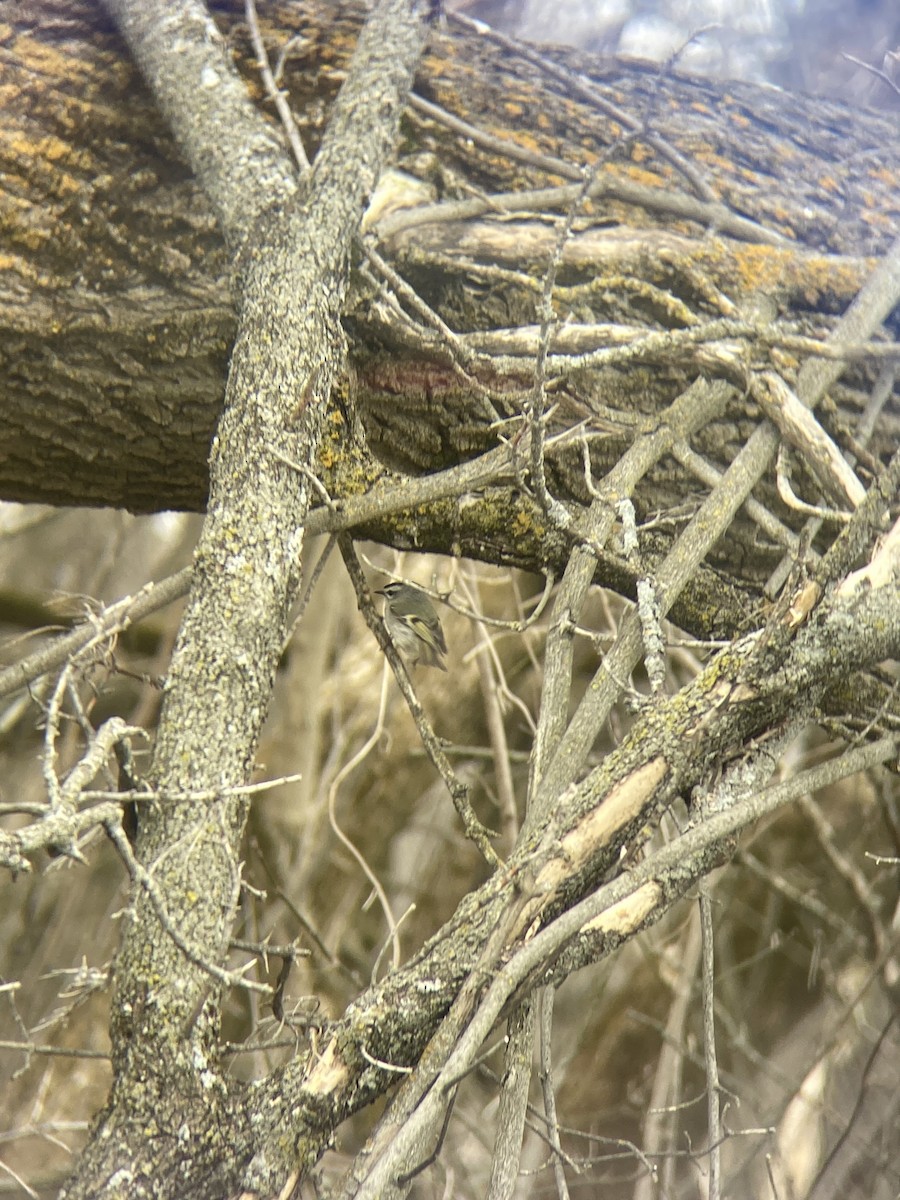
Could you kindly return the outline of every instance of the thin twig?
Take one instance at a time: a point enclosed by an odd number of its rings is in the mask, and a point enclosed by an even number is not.
[[[864,913],[869,924],[874,954],[881,957],[891,942],[891,934],[885,927],[877,904],[872,902],[872,886],[862,873],[840,847],[840,840],[831,824],[809,794],[799,797],[798,806],[813,828],[817,841],[837,874],[849,889],[859,909]]]
[[[268,57],[259,28],[255,0],[245,0],[245,17],[249,30],[260,73],[266,92],[274,103],[291,148],[296,163],[301,173],[308,172],[310,165],[294,117],[283,91],[279,89],[273,76]]]
[[[409,674],[372,603],[368,587],[349,535],[343,534],[338,539],[343,558],[355,590],[360,611],[377,640],[390,665],[415,722],[425,750],[447,787],[467,835],[476,845],[489,865],[495,868],[500,866],[500,860],[490,842],[491,834],[476,817],[468,796],[468,788],[455,773],[423,710],[410,681]]]
[[[708,1191],[709,1200],[721,1200],[721,1152],[722,1130],[720,1112],[719,1079],[715,1032],[714,1001],[715,992],[714,951],[714,934],[712,916],[712,903],[708,889],[705,885],[701,890],[699,899],[702,949],[701,962],[701,973],[703,1008],[704,1053],[707,1085],[707,1133],[710,1169]]]
[[[219,983],[229,988],[241,988],[269,996],[274,993],[270,986],[245,979],[242,973],[229,971],[210,961],[184,937],[173,925],[163,898],[152,876],[136,858],[122,827],[120,815],[117,813],[103,822],[104,828],[123,861],[133,882],[144,890],[162,929],[188,960]]]
[[[526,214],[549,209],[560,209],[568,205],[580,190],[579,185],[568,184],[547,188],[494,193],[481,197],[436,202],[395,211],[380,219],[373,228],[383,240],[389,241],[403,233],[424,225],[469,221],[484,215],[519,212]],[[787,242],[781,235],[764,229],[752,221],[736,216],[717,202],[712,203],[672,190],[650,187],[625,180],[604,176],[593,181],[587,197],[593,200],[615,200],[680,220],[688,220],[707,227],[714,226],[724,232],[753,243],[783,246]]]
[[[510,765],[509,750],[497,686],[491,666],[491,656],[486,646],[481,646],[475,651],[487,725],[493,753],[493,761],[500,815],[500,830],[504,853],[512,849],[518,830],[518,819],[512,774]]]
[[[322,575],[336,544],[336,535],[332,534],[328,539],[325,546],[319,556],[295,611],[290,625],[284,639],[282,652],[284,653],[295,634],[307,609],[313,593]]]
[[[564,219],[560,222],[555,245],[544,275],[541,297],[538,310],[541,320],[538,348],[533,367],[533,386],[526,409],[531,435],[530,458],[531,482],[541,506],[548,517],[564,532],[568,532],[572,524],[572,515],[548,490],[545,471],[544,431],[546,393],[546,364],[551,336],[555,323],[553,308],[553,292],[564,249],[571,234],[575,218],[585,201],[594,172],[585,172],[582,185],[573,199]]]
[[[673,986],[673,996],[666,1022],[652,1087],[645,1113],[643,1128],[643,1149],[652,1162],[659,1156],[662,1161],[658,1175],[655,1167],[636,1181],[632,1200],[649,1200],[657,1195],[665,1197],[674,1194],[675,1150],[675,1120],[682,1103],[682,1091],[687,1042],[685,1031],[701,949],[699,912],[691,921],[679,949],[678,973]]]
[[[846,52],[842,52],[841,55],[844,59],[862,68],[873,75],[884,83],[898,95],[900,95],[900,88],[894,80],[885,72]]]
[[[541,1085],[547,1128],[547,1137],[551,1146],[553,1168],[558,1200],[569,1200],[569,1193],[563,1163],[563,1154],[560,1141],[552,1061],[552,1036],[555,987],[549,986],[541,990],[539,1000],[539,1040],[540,1062],[539,1076]]]
[[[304,777],[299,773],[292,773],[249,784],[231,785],[208,789],[171,790],[159,791],[143,785],[137,788],[114,791],[86,790],[82,793],[82,799],[92,802],[112,800],[153,802],[158,804],[178,802],[212,803],[218,799],[252,797],[282,786],[299,782]],[[136,734],[146,736],[146,730],[127,727],[124,735],[132,736]]]
[[[61,635],[37,652],[19,663],[0,671],[0,697],[13,692],[60,666],[90,643],[114,637],[145,617],[186,594],[190,585],[191,568],[187,567],[158,583],[149,583],[134,596],[126,596],[66,634]]]
[[[74,1058],[108,1060],[110,1056],[107,1052],[83,1049],[72,1049],[51,1045],[29,1042],[19,1042],[7,1040],[0,1040],[0,1050],[20,1051],[29,1055],[34,1055],[52,1057],[70,1057]]]
[[[339,825],[336,815],[337,794],[342,783],[368,756],[377,745],[382,735],[387,701],[387,668],[383,671],[378,714],[371,734],[359,749],[341,768],[331,782],[328,791],[328,810],[329,822],[335,835],[351,854],[365,874],[377,896],[386,920],[393,952],[392,959],[393,965],[396,969],[402,960],[399,939],[399,923],[395,918],[385,889],[362,853]]]
[[[412,92],[409,100],[412,108],[467,140],[496,154],[563,178],[580,181],[582,177],[581,168],[555,156],[538,152],[526,146],[521,145],[510,138],[497,136],[459,117],[445,108]]]

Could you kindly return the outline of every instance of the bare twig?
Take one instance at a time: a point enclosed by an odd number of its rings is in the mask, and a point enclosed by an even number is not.
[[[712,902],[706,886],[701,888],[699,903],[702,947],[701,972],[703,1007],[704,1052],[707,1084],[707,1132],[710,1168],[708,1193],[710,1200],[719,1200],[721,1193],[721,1155],[720,1150],[722,1135],[720,1112],[719,1079],[715,1032],[714,1000],[715,994],[714,952],[714,934],[712,918]]]
[[[296,163],[301,173],[308,171],[310,166],[296,123],[284,93],[277,85],[272,73],[267,53],[259,28],[255,0],[245,0],[245,18],[248,25],[261,76],[267,93],[274,103],[292,151]]]
[[[510,1018],[504,1054],[504,1069],[500,1092],[492,1159],[488,1200],[508,1200],[512,1197],[518,1175],[523,1133],[531,1076],[535,1029],[535,1014],[533,1000],[528,997]]]
[[[549,986],[541,990],[539,998],[539,1021],[540,1077],[547,1127],[547,1135],[552,1153],[552,1162],[558,1200],[569,1200],[569,1193],[563,1163],[563,1155],[560,1139],[560,1129],[557,1114],[552,1059],[552,1037],[555,988]]]
[[[779,448],[776,459],[775,472],[776,485],[779,496],[787,508],[815,519],[817,526],[826,521],[842,524],[849,522],[849,513],[841,509],[834,509],[821,504],[810,504],[797,495],[792,483],[790,457],[783,443]]]
[[[572,527],[572,516],[566,508],[550,494],[546,482],[544,448],[544,429],[546,394],[546,361],[555,320],[553,309],[553,292],[564,248],[571,234],[575,218],[584,203],[594,174],[594,170],[585,172],[582,184],[558,228],[556,242],[544,275],[539,311],[541,322],[537,351],[533,368],[533,385],[526,409],[531,436],[530,450],[531,482],[541,506],[549,518],[565,533]]]
[[[0,1050],[16,1051],[31,1055],[53,1057],[67,1057],[85,1059],[109,1060],[108,1052],[76,1048],[69,1048],[52,1045],[29,1042],[19,1042],[7,1040],[0,1040]]]
[[[681,1103],[686,1043],[685,1031],[701,949],[699,913],[695,910],[683,940],[679,945],[679,966],[673,989],[674,994],[667,1017],[652,1087],[643,1124],[643,1150],[654,1165],[658,1157],[662,1160],[658,1173],[655,1166],[636,1181],[632,1200],[649,1200],[656,1195],[667,1196],[673,1194],[675,1151],[674,1122]]]
[[[571,184],[548,188],[492,193],[487,196],[431,203],[392,212],[377,222],[375,228],[382,239],[388,241],[410,230],[424,225],[466,221],[499,212],[528,214],[536,211],[566,208],[580,191],[580,186]],[[616,200],[678,219],[691,220],[706,227],[714,226],[725,232],[748,241],[781,246],[786,242],[782,236],[734,214],[717,202],[709,202],[672,190],[648,187],[625,180],[603,176],[594,181],[588,192],[588,198]]]
[[[385,889],[362,853],[339,825],[336,815],[336,802],[339,789],[344,780],[361,764],[377,745],[382,735],[387,699],[387,667],[383,672],[378,713],[372,732],[360,748],[341,768],[332,780],[328,790],[328,806],[329,822],[334,833],[360,866],[376,893],[387,923],[394,968],[398,967],[401,960],[401,952],[399,940],[399,923],[395,918]]]
[[[420,737],[428,755],[447,787],[467,834],[478,847],[486,861],[493,867],[500,866],[500,861],[490,842],[490,834],[477,818],[468,797],[468,787],[456,775],[428,720],[411,684],[407,670],[372,604],[368,587],[350,538],[342,534],[339,538],[339,547],[357,596],[360,611],[376,638],[392,669],[418,729]]]
[[[147,895],[159,924],[179,951],[197,967],[217,982],[228,988],[241,988],[268,996],[274,993],[270,986],[245,979],[242,971],[234,972],[226,970],[206,957],[201,951],[187,940],[173,924],[164,899],[152,875],[136,858],[122,827],[120,815],[117,811],[103,822],[104,828],[123,861],[133,882],[139,886]],[[252,966],[252,960],[246,967]]]
[[[518,830],[518,819],[506,732],[495,678],[491,666],[491,657],[486,645],[477,649],[476,656],[488,730],[492,748],[494,769],[500,814],[500,832],[504,852],[508,852],[513,846]]]
[[[889,367],[900,358],[900,343],[893,341],[860,341],[835,343],[737,319],[732,315],[700,320],[687,308],[681,313],[687,320],[684,328],[675,327],[662,332],[628,324],[568,322],[553,329],[550,338],[547,367],[548,377],[555,377],[577,367],[619,365],[631,360],[631,356],[651,360],[667,361],[687,353],[690,346],[707,347],[706,365],[713,365],[717,353],[722,366],[736,363],[734,342],[747,342],[749,346],[784,350],[833,363],[860,361],[882,361]],[[456,335],[466,351],[494,356],[494,363],[506,365],[516,358],[532,358],[539,349],[541,326],[521,325]],[[490,360],[483,359],[481,365],[488,367]]]
[[[890,932],[886,928],[877,904],[873,902],[870,883],[840,847],[834,828],[811,797],[807,794],[799,798],[798,805],[813,829],[819,845],[835,871],[849,889],[859,910],[864,913],[869,925],[873,951],[879,957],[883,955],[891,940]]]
[[[900,89],[894,79],[884,71],[875,67],[856,57],[846,52],[842,52],[841,55],[844,59],[862,68],[873,75],[884,83],[898,95],[900,95]]]
[[[191,581],[191,568],[188,567],[158,583],[149,583],[134,596],[125,597],[70,632],[62,635],[23,661],[0,671],[0,695],[5,695],[27,685],[44,674],[61,666],[90,643],[112,638],[140,620],[186,594]]]
[[[331,534],[322,550],[310,575],[285,637],[283,645],[283,653],[285,652],[297,629],[307,609],[313,593],[336,545],[336,536]]]
[[[83,800],[92,802],[119,799],[123,801],[145,801],[159,804],[191,802],[201,804],[207,804],[225,798],[250,798],[281,786],[299,782],[302,778],[301,774],[293,773],[250,784],[224,786],[220,788],[159,791],[143,784],[132,789],[122,789],[113,792],[88,789],[81,793]],[[133,730],[129,729],[128,733],[146,734],[143,729]]]

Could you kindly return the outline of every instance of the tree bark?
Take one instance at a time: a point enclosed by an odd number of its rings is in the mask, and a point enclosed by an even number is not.
[[[900,164],[900,137],[888,119],[828,102],[659,73],[644,66],[592,61],[573,52],[519,50],[451,23],[433,42],[417,82],[418,95],[471,124],[465,137],[421,104],[407,109],[396,166],[417,181],[389,200],[374,228],[381,250],[462,338],[455,357],[422,314],[386,305],[368,267],[355,274],[344,319],[353,368],[351,388],[362,437],[333,409],[317,470],[335,499],[464,461],[496,445],[499,418],[514,430],[531,377],[539,279],[554,250],[556,217],[573,199],[547,200],[545,189],[595,170],[597,194],[582,206],[562,258],[557,317],[582,328],[558,330],[550,347],[571,358],[554,379],[555,431],[586,421],[596,471],[608,469],[634,437],[698,372],[728,377],[739,386],[701,435],[699,449],[713,465],[726,465],[761,413],[740,387],[746,365],[775,355],[791,379],[803,353],[772,351],[763,336],[827,333],[899,226],[895,180]],[[222,401],[224,373],[237,319],[227,257],[213,216],[113,30],[93,7],[30,0],[7,8],[14,35],[0,52],[11,92],[6,115],[20,126],[4,144],[8,241],[0,313],[5,419],[0,435],[0,493],[10,499],[126,506],[133,511],[204,507],[207,493],[206,450]],[[361,15],[358,5],[267,5],[263,32],[274,46],[300,34],[283,73],[304,137],[314,150]],[[499,512],[487,504],[454,510],[451,533],[446,509],[420,513],[421,547],[540,567],[547,548],[525,532],[536,516],[507,487]],[[855,362],[831,391],[822,420],[844,444],[864,408],[878,366]],[[784,551],[740,520],[718,555],[733,575],[756,587]],[[695,479],[670,457],[636,489],[640,513],[672,510],[696,492]],[[565,501],[586,499],[581,449],[569,447],[551,460],[551,485]],[[237,3],[215,10],[250,88],[260,90]],[[869,450],[878,459],[899,439],[897,405],[886,405],[878,417]],[[361,527],[361,532],[400,547],[412,545],[408,521],[396,516]],[[721,319],[747,321],[735,363],[714,352],[729,340]],[[628,355],[638,334],[689,331],[696,341],[676,339]],[[764,482],[762,496],[789,526],[799,524]],[[511,525],[524,533],[514,557],[498,548]],[[577,355],[607,346],[606,362],[585,363]],[[620,562],[603,580],[619,588],[628,572]],[[472,188],[504,196],[486,205],[471,197]]]
[[[339,320],[345,297],[352,237],[398,130],[400,113],[427,33],[429,10],[412,0],[383,0],[363,29],[311,172],[298,180],[294,165],[255,109],[228,60],[219,33],[201,3],[110,0],[109,6],[215,211],[235,262],[238,303],[237,332],[229,363],[224,409],[212,444],[208,511],[195,556],[191,591],[169,669],[150,775],[154,796],[141,806],[133,859],[115,821],[107,828],[131,868],[135,891],[116,966],[111,1025],[113,1084],[109,1102],[64,1194],[68,1197],[219,1196],[237,1185],[242,1164],[260,1143],[217,1062],[222,986],[236,981],[222,966],[241,893],[240,847],[248,804],[235,790],[248,785],[299,578],[312,478],[330,392],[344,358]]]

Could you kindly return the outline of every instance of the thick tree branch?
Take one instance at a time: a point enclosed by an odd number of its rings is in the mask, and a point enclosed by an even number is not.
[[[402,106],[427,32],[428,11],[411,0],[383,0],[362,35],[307,187],[293,188],[291,163],[263,132],[204,11],[189,0],[181,4],[116,2],[114,8],[156,93],[241,254],[238,331],[228,374],[225,410],[212,448],[208,513],[194,560],[192,587],[169,672],[152,769],[153,786],[163,797],[193,788],[226,788],[248,781],[299,577],[299,561],[326,403],[344,356],[339,320],[346,292],[350,241],[395,135]],[[112,1031],[115,1076],[111,1103],[65,1194],[72,1197],[114,1195],[120,1171],[158,1176],[153,1192],[168,1194],[163,1171],[177,1171],[183,1190],[198,1194],[188,1180],[205,1176],[217,1109],[228,1089],[207,1055],[218,1024],[218,996],[208,980],[227,950],[240,883],[239,845],[247,804],[225,797],[204,806],[178,800],[142,806],[136,852],[145,883],[135,898],[117,968]],[[170,1129],[191,1128],[191,1146],[181,1146],[179,1168],[163,1145],[132,1143],[123,1130],[151,1119]],[[167,897],[167,920],[180,936],[172,938],[152,902],[152,889]],[[220,91],[225,119],[239,127],[236,144],[218,124],[216,98]],[[220,1151],[220,1171],[233,1170],[233,1156]],[[190,1098],[205,1094],[207,1101],[199,1109]],[[179,948],[192,946],[190,964]]]
[[[423,294],[446,327],[491,339],[494,325],[533,325],[536,282],[553,236],[545,217],[569,203],[562,194],[540,201],[557,166],[570,179],[604,156],[595,202],[564,256],[565,286],[557,289],[558,316],[609,327],[609,340],[590,370],[571,353],[556,396],[561,426],[589,420],[595,469],[607,468],[630,439],[635,419],[666,407],[700,370],[722,372],[721,358],[685,357],[686,338],[712,318],[759,317],[763,301],[779,311],[773,335],[820,336],[854,295],[867,269],[864,255],[882,252],[896,231],[896,132],[887,121],[820,102],[772,96],[738,84],[727,89],[638,69],[569,63],[561,54],[513,53],[509,44],[470,34],[439,37],[418,85],[433,108],[407,116],[407,148],[398,165],[416,177],[418,191],[376,225],[383,257]],[[8,497],[125,505],[137,509],[204,505],[206,448],[222,398],[222,378],[235,327],[229,265],[206,207],[134,79],[108,76],[118,45],[88,23],[94,6],[65,5],[66,50],[93,56],[80,68],[111,101],[100,109],[80,94],[61,110],[52,101],[63,90],[32,94],[45,64],[28,74],[32,29],[54,45],[55,0],[30,0],[18,6],[30,34],[0,50],[3,67],[21,91],[30,122],[22,134],[40,166],[29,174],[27,219],[12,238],[3,291],[12,299],[0,318],[11,353],[0,361],[8,401],[0,441],[0,487]],[[477,389],[463,387],[440,340],[412,342],[359,278],[347,320],[361,414],[376,455],[413,472],[433,471],[495,444],[496,434],[472,391],[506,394],[498,415],[514,420],[528,376],[528,364],[496,348]],[[354,5],[327,6],[328,29],[312,0],[301,6],[268,6],[262,16],[285,42],[299,32],[282,78],[308,145],[319,144],[328,102],[361,13]],[[546,116],[539,130],[516,125],[472,144],[435,117],[434,107],[487,133],[510,92],[528,87]],[[726,465],[757,411],[736,396],[696,447],[715,467]],[[739,521],[722,554],[746,577],[767,578],[772,551]],[[650,475],[637,494],[638,511],[657,512],[692,490],[690,474]],[[865,405],[871,371],[856,367],[832,393],[849,429]],[[366,478],[370,464],[350,441],[328,487],[336,499],[351,478]],[[583,501],[581,466],[555,461],[553,491]],[[253,85],[259,85],[256,57],[239,27],[231,24],[229,48]],[[640,331],[676,335],[654,362],[621,342]],[[774,245],[739,243],[721,208],[774,235]],[[251,116],[248,130],[266,165],[281,141],[278,131]],[[881,413],[871,452],[878,458],[900,435],[890,404]],[[606,157],[621,112],[628,114],[629,151]],[[192,72],[217,77],[214,38]],[[401,545],[404,531],[385,521],[378,535]],[[224,22],[240,21],[241,5],[221,0]],[[687,194],[686,189],[716,197],[713,213]],[[430,191],[441,197],[431,216],[420,199]],[[665,207],[674,198],[701,205],[696,209]],[[19,165],[0,161],[2,172],[17,179]],[[206,167],[214,173],[224,153],[217,148]],[[462,198],[473,184],[489,198]],[[755,499],[779,506],[772,489]],[[481,216],[452,204],[479,204]],[[79,153],[58,157],[69,142]]]
[[[227,55],[224,40],[206,7],[197,0],[136,4],[126,0],[105,0],[155,97],[158,106],[212,206],[224,235],[237,248],[265,209],[284,205],[298,192],[296,172],[273,129],[252,104],[246,88]]]

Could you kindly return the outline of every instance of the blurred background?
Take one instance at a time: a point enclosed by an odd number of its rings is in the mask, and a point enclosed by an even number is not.
[[[448,8],[482,20],[496,28],[533,41],[571,45],[595,54],[618,55],[665,62],[675,56],[680,70],[723,78],[739,78],[866,105],[899,107],[900,97],[894,88],[852,59],[883,72],[894,85],[900,85],[900,6],[893,0],[448,0]]]

